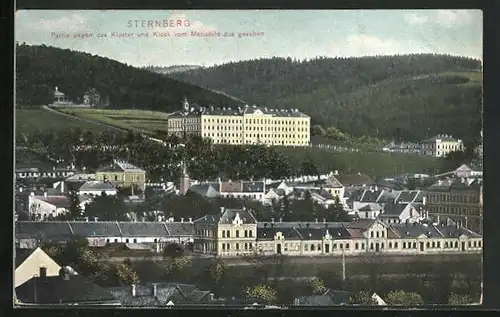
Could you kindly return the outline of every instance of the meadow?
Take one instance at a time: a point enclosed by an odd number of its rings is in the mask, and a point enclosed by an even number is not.
[[[167,132],[167,113],[155,111],[139,110],[130,109],[124,110],[97,109],[81,108],[60,108],[59,111],[84,119],[97,121],[111,126],[129,130],[138,131],[147,134],[152,134],[158,131]]]

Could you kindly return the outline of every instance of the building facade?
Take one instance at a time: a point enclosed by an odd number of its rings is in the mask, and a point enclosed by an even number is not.
[[[456,253],[477,253],[482,251],[482,237],[468,229],[460,226],[430,225],[417,223],[387,224],[377,219],[362,219],[347,223],[316,222],[312,223],[292,222],[277,222],[257,223],[247,210],[222,210],[221,215],[208,215],[195,221],[194,251],[224,257],[233,257],[257,254],[264,255],[317,256],[356,255],[369,253],[378,254],[415,254]]]
[[[250,212],[244,209],[226,209],[221,206],[221,213],[217,215],[207,215],[194,221],[194,251],[202,253],[220,256],[236,256],[249,255],[253,254],[256,247],[257,221]]]
[[[307,146],[310,142],[310,117],[295,109],[271,109],[254,106],[248,106],[235,108],[227,107],[191,107],[185,99],[180,110],[168,116],[168,132],[177,136],[192,135],[198,135],[204,138],[209,138],[216,144],[233,144],[237,145],[250,144],[259,144],[281,146]]]
[[[438,135],[431,138],[421,141],[422,147],[422,154],[437,157],[444,157],[449,153],[455,151],[460,151],[464,149],[462,140],[456,139],[449,135]]]
[[[144,170],[129,163],[122,161],[118,160],[114,160],[113,164],[109,166],[104,167],[97,170],[95,174],[97,181],[108,182],[118,188],[123,187],[128,187],[133,189],[138,187],[143,193],[145,189],[146,173]]]
[[[482,214],[483,210],[482,205],[482,180],[478,178],[449,178],[451,179],[441,180],[431,186],[427,189],[426,204],[426,210],[429,216],[438,220],[446,218],[449,218],[477,232],[482,232]]]

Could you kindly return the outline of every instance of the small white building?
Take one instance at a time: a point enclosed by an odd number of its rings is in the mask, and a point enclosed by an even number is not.
[[[40,220],[46,220],[50,216],[55,217],[60,215],[65,214],[69,211],[70,204],[70,200],[67,196],[61,195],[52,195],[50,196],[45,192],[43,196],[36,196],[33,192],[29,197],[29,214],[33,219]]]
[[[462,140],[454,138],[451,135],[441,134],[425,140],[421,142],[422,146],[422,150],[423,154],[436,157],[444,157],[449,153],[455,151],[462,151],[464,147]]]

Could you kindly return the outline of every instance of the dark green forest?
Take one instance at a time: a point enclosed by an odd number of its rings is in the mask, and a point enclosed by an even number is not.
[[[399,138],[410,141],[420,140],[438,133],[451,134],[464,140],[479,132],[481,121],[482,73],[480,61],[468,58],[445,55],[415,54],[413,55],[365,57],[357,58],[331,58],[321,57],[302,61],[284,58],[259,59],[225,64],[168,75],[174,78],[224,92],[247,101],[249,103],[278,108],[296,108],[312,116],[312,124],[318,124],[324,127],[333,126],[349,134],[356,136],[367,135],[386,139]]]
[[[157,74],[143,69],[139,69],[110,59],[86,53],[52,47],[43,45],[39,46],[34,45],[18,44],[16,48],[16,92],[17,104],[25,106],[49,104],[53,102],[53,90],[56,85],[71,101],[79,103],[84,95],[89,89],[93,88],[105,99],[109,101],[110,107],[128,109],[133,108],[166,111],[178,110],[182,99],[187,96],[191,102],[218,105],[235,105],[236,101],[224,95],[215,93],[202,88]]]

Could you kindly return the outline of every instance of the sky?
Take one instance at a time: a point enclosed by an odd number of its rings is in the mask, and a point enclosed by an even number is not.
[[[28,44],[41,44],[85,52],[105,57],[138,67],[151,65],[158,66],[189,65],[209,66],[235,61],[277,56],[304,59],[318,56],[341,57],[419,53],[432,53],[465,56],[482,60],[482,11],[478,10],[254,10],[174,10],[92,10],[80,11],[58,10],[21,10],[16,13],[15,28],[16,41]],[[118,37],[125,33],[129,37]]]

